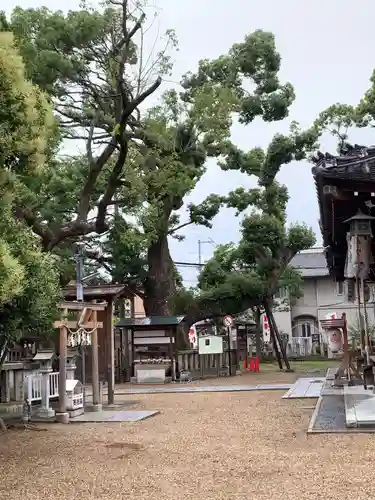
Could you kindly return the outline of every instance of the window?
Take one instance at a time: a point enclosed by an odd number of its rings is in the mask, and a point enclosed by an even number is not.
[[[344,282],[340,281],[342,282],[338,282],[336,283],[337,291],[337,295],[343,295],[344,293]]]
[[[288,291],[286,287],[280,287],[276,292],[274,297],[277,299],[286,299],[288,296]]]
[[[210,346],[210,339],[205,339],[205,346]]]
[[[301,337],[305,338],[310,337],[311,337],[311,329],[312,331],[311,324],[308,322],[304,322],[306,323],[301,323],[300,328],[301,333]]]

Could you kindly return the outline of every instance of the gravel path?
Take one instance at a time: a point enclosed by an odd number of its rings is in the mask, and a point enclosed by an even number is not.
[[[310,500],[351,499],[366,495],[373,496],[372,474],[374,437],[370,435],[306,436],[305,432],[312,411],[304,409],[306,401],[280,400],[282,393],[276,392],[243,393],[177,394],[140,395],[128,397],[140,401],[138,408],[162,410],[160,415],[136,424],[79,424],[66,426],[46,425],[46,432],[25,431],[12,431],[0,437],[0,500],[58,500],[85,499],[113,500],[131,498],[138,500],[253,500]]]

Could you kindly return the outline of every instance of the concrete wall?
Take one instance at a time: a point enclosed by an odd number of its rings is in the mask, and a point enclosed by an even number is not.
[[[134,299],[133,305],[134,309],[133,313],[135,317],[145,317],[145,312],[144,308],[143,301],[139,296],[135,296]]]
[[[274,317],[280,333],[286,333],[290,336],[291,336],[292,324],[291,318],[291,314],[290,310],[284,311],[280,311],[276,310],[274,310]]]
[[[295,304],[293,304],[291,312],[292,316],[292,319],[296,318],[300,316],[316,316],[316,312],[318,307],[318,292],[317,279],[304,279],[303,290],[303,296],[296,300]]]

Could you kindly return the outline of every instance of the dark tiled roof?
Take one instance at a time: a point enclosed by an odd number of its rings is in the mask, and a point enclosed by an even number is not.
[[[295,267],[299,269],[301,273],[304,278],[315,277],[321,277],[328,276],[329,274],[324,253],[322,248],[317,248],[316,251],[311,250],[297,254],[292,260],[290,264]]]
[[[375,146],[367,147],[356,145],[354,147],[347,145],[348,149],[342,152],[341,156],[334,156],[328,153],[325,154],[319,153],[313,160],[316,166],[312,170],[314,177],[320,176],[325,178],[346,180],[365,181],[375,182]]]
[[[118,296],[125,292],[129,292],[128,291],[127,287],[123,285],[109,284],[104,285],[83,286],[83,293],[85,298],[97,298],[109,296]],[[68,286],[63,289],[63,294],[64,298],[70,298],[76,296],[76,286]]]
[[[155,326],[176,326],[180,324],[183,320],[185,316],[148,316],[150,317],[136,318],[124,318],[120,319],[116,326],[117,328],[124,327],[147,327],[151,328]]]

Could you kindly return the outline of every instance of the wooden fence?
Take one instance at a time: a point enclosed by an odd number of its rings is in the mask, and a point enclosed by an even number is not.
[[[177,352],[177,363],[178,371],[189,371],[192,375],[193,378],[201,378],[207,376],[221,376],[230,374],[235,375],[238,368],[238,358],[237,353],[234,349],[230,351],[226,350],[221,354],[199,355],[198,350],[186,350]]]

